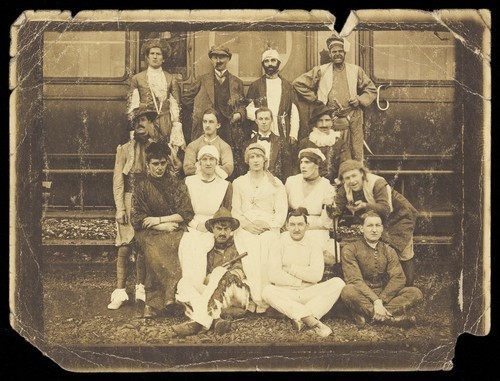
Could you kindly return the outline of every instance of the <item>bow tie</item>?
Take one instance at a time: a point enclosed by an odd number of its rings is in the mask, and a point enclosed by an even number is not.
[[[266,137],[264,137],[260,135],[258,135],[258,140],[263,141],[271,142],[269,141],[271,141],[271,137],[270,136]]]

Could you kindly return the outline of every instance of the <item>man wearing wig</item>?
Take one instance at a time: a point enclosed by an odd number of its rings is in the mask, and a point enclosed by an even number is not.
[[[233,183],[232,214],[240,223],[240,228],[235,233],[235,244],[239,252],[247,252],[248,256],[242,259],[243,268],[248,280],[253,301],[250,305],[249,310],[259,313],[264,313],[269,306],[262,299],[262,288],[269,283],[267,272],[268,256],[270,245],[279,238],[280,229],[284,224],[288,209],[286,192],[283,183],[266,170],[266,152],[264,147],[257,143],[253,143],[248,146],[245,152],[245,160],[249,167],[247,174],[239,177]]]
[[[298,77],[293,83],[296,90],[304,99],[316,105],[325,105],[334,109],[337,117],[333,123],[338,129],[347,127],[343,137],[349,144],[352,157],[357,160],[363,160],[363,144],[364,140],[363,129],[363,112],[360,106],[367,107],[376,99],[376,87],[360,66],[344,63],[346,50],[344,39],[335,34],[327,39],[326,43],[332,62],[314,68]]]
[[[338,189],[335,199],[337,213],[341,214],[347,211],[353,214],[356,221],[361,222],[360,218],[363,213],[371,210],[379,214],[384,221],[384,231],[381,239],[394,248],[397,253],[406,277],[406,286],[412,286],[414,281],[414,265],[413,234],[418,212],[405,197],[390,187],[385,179],[369,172],[360,161],[348,160],[340,164],[339,179],[343,182],[343,186]]]

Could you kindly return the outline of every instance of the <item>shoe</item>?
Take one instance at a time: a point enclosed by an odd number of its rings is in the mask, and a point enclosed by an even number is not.
[[[135,301],[141,300],[141,301],[145,302],[146,298],[145,292],[145,288],[143,284],[136,284],[135,287]]]
[[[351,314],[355,324],[357,328],[362,328],[366,325],[366,321],[365,317],[357,313],[353,312]]]
[[[416,324],[416,320],[415,316],[412,316],[402,315],[400,316],[394,316],[386,319],[382,322],[384,323],[391,326],[403,328],[411,328],[415,326]]]
[[[227,320],[222,319],[218,319],[214,321],[214,331],[216,335],[222,335],[227,333],[230,332],[231,328],[231,322]]]
[[[159,316],[160,315],[160,311],[157,309],[153,307],[146,304],[144,308],[143,317],[143,318],[148,319],[155,318]]]
[[[333,333],[332,332],[331,328],[319,321],[317,325],[313,327],[313,331],[319,336],[322,337],[326,337]]]
[[[125,289],[115,289],[111,295],[111,301],[108,305],[107,308],[111,310],[116,310],[120,308],[123,304],[129,300],[128,294],[127,294]]]
[[[198,323],[194,321],[191,321],[183,323],[174,325],[173,324],[172,329],[177,337],[182,337],[188,336],[190,335],[194,335],[201,331],[203,327]]]
[[[284,315],[275,309],[271,307],[269,307],[266,312],[265,315],[267,317],[275,319],[281,319],[285,317],[285,315]]]
[[[243,317],[246,313],[246,310],[242,308],[238,307],[234,307],[230,306],[232,307],[222,308],[221,311],[221,318],[226,319],[235,319]]]
[[[292,319],[291,321],[292,327],[294,331],[299,332],[303,329],[304,325],[305,324],[301,321],[303,320],[298,320]]]

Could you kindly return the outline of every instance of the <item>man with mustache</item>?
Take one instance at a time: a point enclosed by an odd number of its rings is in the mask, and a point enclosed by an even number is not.
[[[240,225],[239,221],[232,217],[228,209],[221,207],[212,218],[205,222],[205,226],[208,232],[213,233],[214,239],[214,247],[207,253],[206,264],[206,277],[203,283],[184,277],[180,280],[177,289],[177,301],[185,306],[185,313],[192,321],[172,326],[174,333],[181,337],[196,334],[203,330],[207,330],[213,327],[216,334],[225,334],[231,329],[231,322],[222,318],[232,318],[244,315],[248,307],[250,295],[250,288],[244,283],[245,277],[240,256],[233,241],[233,233]]]
[[[293,83],[294,88],[303,98],[317,106],[325,105],[333,109],[335,114],[334,128],[344,127],[343,139],[349,142],[352,158],[359,161],[363,161],[363,145],[364,141],[363,128],[363,112],[360,106],[367,107],[376,99],[376,87],[360,66],[345,63],[345,44],[344,39],[335,34],[327,39],[326,43],[331,61],[330,63],[315,67],[310,71],[299,76]]]
[[[227,47],[217,47],[213,46],[209,51],[208,55],[214,67],[214,70],[199,77],[195,82],[191,88],[187,89],[182,99],[183,105],[187,108],[193,110],[192,117],[192,127],[190,137],[191,142],[203,135],[204,131],[202,121],[204,111],[210,108],[214,108],[220,115],[222,119],[218,121],[221,125],[218,131],[218,135],[233,148],[240,147],[245,140],[249,138],[249,133],[244,140],[241,123],[246,117],[245,101],[242,81],[227,70],[227,65],[233,55]]]
[[[290,166],[294,169],[296,145],[298,139],[299,127],[299,114],[297,106],[297,97],[294,89],[291,83],[282,77],[279,73],[281,63],[281,59],[277,50],[273,49],[268,49],[262,55],[261,63],[265,73],[266,74],[251,84],[248,90],[247,98],[250,102],[247,108],[247,117],[249,120],[256,121],[255,111],[262,106],[270,109],[273,116],[271,132],[286,141],[290,156],[293,160]]]

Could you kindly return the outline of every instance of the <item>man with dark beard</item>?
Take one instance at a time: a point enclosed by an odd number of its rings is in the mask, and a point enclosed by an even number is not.
[[[292,84],[282,77],[279,73],[281,62],[280,54],[274,49],[268,49],[262,55],[261,63],[266,75],[251,84],[248,90],[247,98],[250,102],[247,108],[247,119],[255,121],[255,112],[258,108],[263,107],[269,108],[272,112],[273,120],[271,132],[285,140],[289,151],[289,156],[295,160],[296,156],[296,148],[299,130],[299,114],[297,106],[297,96]],[[291,163],[294,169],[294,163]]]

